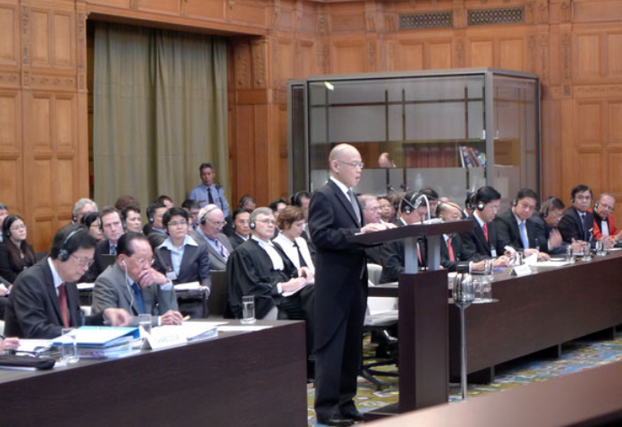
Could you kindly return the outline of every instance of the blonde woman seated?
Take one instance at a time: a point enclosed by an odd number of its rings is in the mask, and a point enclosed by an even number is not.
[[[299,270],[303,267],[307,267],[309,276],[307,278],[309,282],[314,281],[315,267],[307,243],[301,236],[304,229],[304,214],[301,208],[294,206],[288,206],[280,212],[277,221],[277,226],[281,231],[278,236],[273,239],[273,242],[278,244],[297,269]]]

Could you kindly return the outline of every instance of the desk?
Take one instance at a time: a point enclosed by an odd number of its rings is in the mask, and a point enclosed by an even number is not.
[[[307,427],[307,406],[305,332],[304,322],[292,321],[264,322],[258,320],[258,324],[273,324],[274,328],[250,333],[220,333],[218,338],[158,351],[146,351],[140,354],[117,360],[82,360],[76,365],[49,371],[29,372],[0,370],[0,393],[2,404],[1,424],[8,426],[71,426],[86,425],[94,427],[127,426],[192,426],[196,425],[223,426],[259,426]]]
[[[415,426],[438,427],[463,427],[467,426],[488,427],[502,427],[607,426],[618,426],[622,424],[622,380],[622,363],[618,362],[605,366],[591,369],[538,383],[534,383],[501,392],[489,394],[458,403],[441,405],[371,424],[370,427],[408,427]]]
[[[622,323],[622,252],[613,252],[604,257],[596,257],[590,262],[577,261],[574,265],[543,271],[524,277],[510,277],[507,272],[496,274],[492,287],[493,297],[500,302],[492,304],[472,305],[466,310],[466,329],[468,348],[467,373],[473,374],[472,381],[490,383],[494,376],[494,366],[538,351],[549,350],[551,355],[559,355],[562,343],[590,334],[607,330],[613,333],[613,328]],[[451,376],[458,379],[460,375],[460,335],[459,310],[453,305],[449,308],[450,322],[450,356]]]

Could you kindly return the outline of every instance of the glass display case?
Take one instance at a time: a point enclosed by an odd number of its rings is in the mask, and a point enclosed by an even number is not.
[[[462,203],[466,193],[487,184],[499,190],[506,200],[512,200],[519,188],[528,187],[540,193],[540,164],[539,79],[533,74],[487,68],[477,69],[435,70],[419,72],[321,76],[289,82],[288,124],[290,163],[290,190],[307,189],[311,191],[324,185],[329,175],[327,160],[330,150],[338,143],[350,143],[360,151],[365,167],[356,191],[360,193],[386,194],[388,185],[416,190],[431,186],[441,195]],[[392,165],[379,163],[379,156],[387,152]]]

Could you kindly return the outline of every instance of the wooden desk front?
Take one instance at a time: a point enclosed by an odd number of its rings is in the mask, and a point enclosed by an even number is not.
[[[263,426],[307,427],[307,406],[305,332],[304,321],[257,322],[275,325],[270,329],[249,333],[220,333],[218,338],[158,351],[149,351],[122,359],[101,361],[85,360],[67,368],[56,368],[51,371],[28,372],[0,370],[0,394],[2,401],[1,426],[48,426],[87,425],[92,427],[129,426],[190,426],[194,425],[225,426]]]

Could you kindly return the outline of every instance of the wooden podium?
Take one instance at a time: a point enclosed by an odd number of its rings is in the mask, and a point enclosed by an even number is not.
[[[380,287],[374,296],[398,297],[399,321],[399,401],[397,405],[390,405],[383,408],[365,413],[365,422],[448,402],[449,372],[449,350],[448,289],[447,270],[440,270],[440,241],[442,234],[462,233],[473,229],[473,223],[470,219],[453,222],[411,225],[373,233],[356,235],[348,238],[348,241],[368,246],[403,239],[405,243],[405,271],[400,277],[397,287]],[[426,236],[428,249],[427,256],[428,272],[418,272],[417,239]]]

